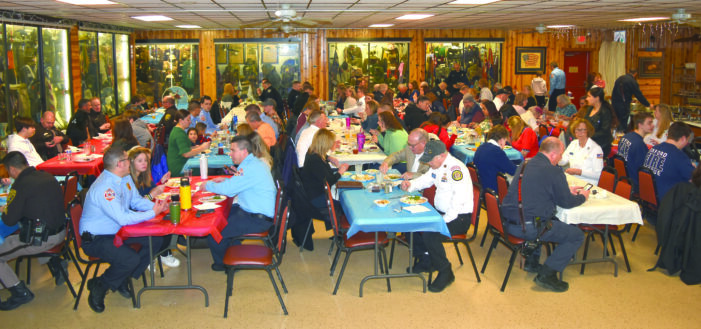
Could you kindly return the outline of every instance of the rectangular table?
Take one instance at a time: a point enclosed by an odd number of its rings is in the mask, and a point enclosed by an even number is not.
[[[85,148],[89,146],[93,146],[95,150],[93,155],[94,159],[90,161],[84,162],[75,161],[75,159],[67,160],[60,160],[60,155],[54,157],[43,162],[36,167],[38,170],[42,170],[57,176],[64,176],[73,171],[77,171],[79,175],[91,175],[98,176],[103,170],[103,163],[102,154],[107,147],[111,144],[111,137],[102,139],[96,138],[91,139],[80,145],[82,149],[80,153],[74,153],[73,156],[84,153]]]
[[[119,247],[128,237],[135,237],[148,236],[150,246],[152,236],[179,235],[184,235],[186,239],[186,262],[188,279],[186,285],[156,286],[154,275],[153,253],[151,256],[151,264],[150,269],[151,285],[143,287],[137,294],[137,308],[140,307],[140,298],[142,293],[151,290],[175,290],[196,289],[201,291],[205,297],[205,306],[209,305],[207,292],[204,287],[192,284],[190,236],[205,237],[210,235],[218,242],[222,241],[221,231],[228,223],[227,218],[232,205],[232,197],[218,203],[221,207],[215,209],[213,213],[206,214],[196,217],[196,210],[193,205],[201,204],[198,198],[213,195],[200,190],[193,195],[192,199],[193,209],[181,211],[181,219],[179,225],[174,225],[168,220],[162,219],[170,212],[165,212],[148,221],[137,224],[122,227],[115,237],[114,244]],[[194,177],[190,179],[192,185],[202,181],[199,177]]]
[[[154,112],[143,116],[139,119],[147,123],[152,124],[158,124],[161,120],[164,115],[165,111],[165,109],[163,108],[159,108]]]
[[[211,153],[207,155],[208,163],[208,168],[223,168],[229,166],[233,166],[233,161],[229,155],[228,149],[225,149],[224,155],[220,155]],[[199,161],[201,156],[194,156],[189,158],[185,164],[181,173],[186,169],[199,169],[200,166]]]
[[[474,155],[477,147],[473,144],[469,144],[461,145],[455,144],[450,148],[450,153],[458,159],[467,164],[473,161]],[[511,147],[504,150],[509,160],[517,164],[523,161],[523,156],[521,152]]]
[[[595,195],[591,193],[588,200],[582,205],[568,209],[557,207],[556,215],[560,221],[569,224],[606,225],[603,232],[604,240],[604,250],[602,258],[582,260],[576,260],[570,263],[570,265],[577,264],[601,262],[610,262],[614,264],[614,275],[617,276],[618,265],[614,258],[607,254],[608,232],[608,225],[623,225],[633,223],[643,225],[640,209],[638,204],[617,195],[613,193],[607,192],[605,198],[599,198]],[[569,186],[582,186],[587,185],[585,181],[570,175],[566,175]],[[596,190],[599,196],[602,190],[598,187],[593,187],[592,192]]]
[[[375,232],[374,265],[374,274],[365,277],[361,282],[359,290],[361,298],[364,283],[371,279],[384,279],[404,277],[417,277],[422,279],[424,293],[426,289],[426,281],[422,274],[414,273],[386,274],[379,275],[377,265],[379,260],[378,237],[378,232],[410,232],[438,232],[448,237],[451,236],[445,222],[440,214],[429,203],[423,204],[430,210],[426,212],[413,214],[401,208],[400,197],[408,193],[397,188],[391,193],[387,194],[383,192],[373,193],[366,190],[343,190],[340,194],[340,201],[345,214],[351,226],[346,234],[350,237],[359,232]],[[374,200],[385,199],[389,200],[390,204],[384,207],[380,207],[374,204]],[[412,244],[410,241],[409,252],[409,264],[412,264]]]

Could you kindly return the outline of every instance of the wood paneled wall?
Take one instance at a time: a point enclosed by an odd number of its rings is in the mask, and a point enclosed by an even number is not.
[[[546,64],[554,61],[563,62],[565,51],[590,51],[590,68],[597,68],[599,61],[599,49],[602,41],[614,38],[612,31],[593,30],[580,32],[587,35],[585,42],[579,45],[572,34],[564,34],[493,30],[434,29],[430,30],[354,29],[321,29],[314,33],[298,35],[301,40],[300,54],[301,68],[301,79],[309,81],[313,84],[318,95],[328,95],[328,70],[327,39],[411,39],[410,50],[410,80],[424,81],[425,69],[425,39],[502,39],[504,43],[502,53],[502,84],[519,88],[525,84],[529,84],[534,75],[515,75],[515,47],[546,47]],[[653,90],[658,87],[641,80],[653,100],[676,104],[671,95],[674,88],[671,82],[672,66],[694,61],[699,49],[699,44],[690,42],[672,43],[673,38],[693,34],[694,30],[658,30],[660,36],[655,39],[656,43],[650,43],[651,30],[633,29],[629,31],[626,50],[626,67],[637,67],[638,52],[643,48],[664,52],[664,74],[659,83],[660,92],[653,96]],[[222,30],[200,31],[192,30],[178,31],[137,31],[131,37],[136,40],[155,39],[199,39],[200,54],[200,80],[202,94],[215,95],[216,85],[214,39],[225,39],[285,38],[280,34],[265,35],[261,30]],[[546,66],[546,75],[550,71]]]
[[[78,29],[77,26],[73,26],[69,31],[69,37],[71,62],[71,70],[70,68],[72,84],[73,106],[74,108],[70,110],[74,112],[77,107],[78,103],[82,97],[82,79],[81,68],[80,53]],[[66,119],[70,121],[70,118]]]

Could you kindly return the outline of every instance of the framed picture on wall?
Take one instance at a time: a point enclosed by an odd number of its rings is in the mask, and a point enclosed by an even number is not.
[[[533,74],[537,72],[543,72],[545,68],[546,47],[516,47],[516,65],[515,74]]]
[[[639,75],[639,78],[662,78],[662,69],[663,61],[662,57],[641,57],[638,59],[639,63],[639,67],[638,71]]]
[[[228,46],[229,50],[229,63],[232,64],[243,64],[244,62],[244,55],[243,44],[232,44]]]
[[[262,63],[266,63],[275,64],[278,62],[278,50],[277,45],[264,45],[262,51]]]
[[[215,53],[216,63],[219,64],[226,64],[227,60],[226,45],[215,45]]]

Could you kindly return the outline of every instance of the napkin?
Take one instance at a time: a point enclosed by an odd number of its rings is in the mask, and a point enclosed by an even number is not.
[[[215,209],[220,207],[222,206],[212,203],[208,202],[192,206],[199,210],[206,210]]]
[[[83,150],[75,146],[70,145],[69,144],[68,149],[72,151],[71,152],[75,153],[79,152],[83,152],[81,151]]]
[[[426,212],[430,211],[430,209],[424,206],[420,205],[411,205],[413,206],[409,206],[403,207],[403,210],[406,210],[412,213],[417,213]]]

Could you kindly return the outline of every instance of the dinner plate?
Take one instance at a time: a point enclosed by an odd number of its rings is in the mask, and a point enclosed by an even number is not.
[[[156,195],[156,199],[163,200],[168,200],[172,197],[171,196],[175,194],[176,193],[169,193],[165,192],[167,193],[163,193],[157,196]]]
[[[74,162],[90,162],[96,159],[93,158],[91,157],[75,157],[71,160]]]
[[[363,174],[355,174],[351,176],[351,179],[362,182],[369,181],[375,179],[375,177],[371,175]]]
[[[379,170],[375,169],[368,169],[367,168],[366,173],[371,174],[375,174],[379,172]]]
[[[165,186],[171,188],[179,188],[180,186],[180,179],[178,178],[171,178],[166,182]]]
[[[426,198],[421,196],[411,195],[406,195],[401,198],[400,197],[400,202],[410,205],[417,205],[422,204],[427,202],[429,200]]]
[[[384,179],[389,180],[397,180],[401,178],[401,175],[399,174],[386,174],[385,176],[384,174]]]
[[[200,201],[204,203],[204,202],[217,203],[226,200],[226,196],[222,195],[215,195],[211,196],[202,197],[198,200]]]

